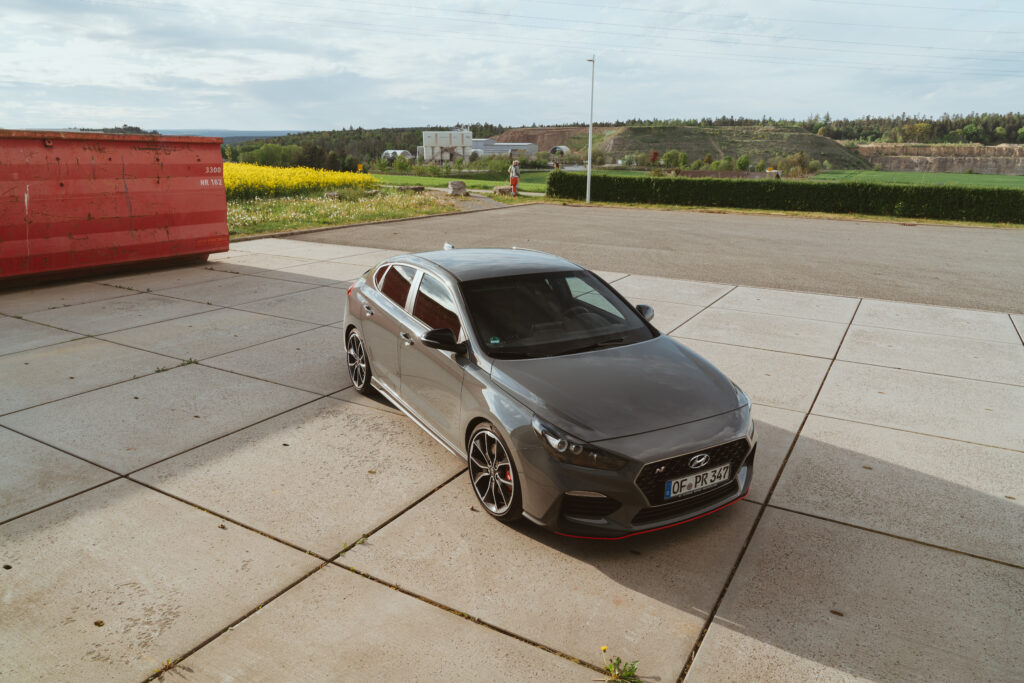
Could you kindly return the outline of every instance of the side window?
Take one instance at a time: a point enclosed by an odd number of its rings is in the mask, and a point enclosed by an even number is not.
[[[385,274],[390,266],[391,265],[387,264],[377,268],[373,276],[373,283],[376,288],[380,291],[382,285],[382,281]]]
[[[396,264],[391,267],[383,277],[380,284],[380,291],[400,307],[404,309],[415,272],[412,267]]]
[[[446,287],[435,277],[428,273],[424,273],[414,302],[413,315],[421,321],[430,329],[450,329],[457,339],[461,330],[461,326],[456,310],[456,306]]]

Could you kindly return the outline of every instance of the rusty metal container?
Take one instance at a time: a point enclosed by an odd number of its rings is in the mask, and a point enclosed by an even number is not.
[[[76,274],[117,264],[137,264],[189,257],[201,258],[228,249],[225,194],[219,138],[0,130],[0,283],[29,276]]]

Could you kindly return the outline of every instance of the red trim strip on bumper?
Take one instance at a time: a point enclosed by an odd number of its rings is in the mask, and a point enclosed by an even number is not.
[[[567,537],[590,540],[620,540],[636,536],[650,533],[681,525],[704,517],[710,515],[746,498],[748,494],[744,495],[730,502],[715,509],[698,516],[685,520],[671,524],[642,531],[635,532],[620,536],[609,536],[601,537],[576,535],[555,531],[556,534]]]

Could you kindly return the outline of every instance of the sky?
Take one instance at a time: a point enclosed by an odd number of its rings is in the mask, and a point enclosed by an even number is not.
[[[148,129],[317,130],[357,127],[443,126],[480,121],[517,126],[588,121],[594,56],[594,118],[598,121],[735,116],[803,119],[828,112],[833,118],[879,115],[1018,111],[1024,107],[1024,0],[717,0],[597,0],[519,0],[507,2],[399,0],[1,0],[0,11],[0,128],[57,128],[135,125]]]

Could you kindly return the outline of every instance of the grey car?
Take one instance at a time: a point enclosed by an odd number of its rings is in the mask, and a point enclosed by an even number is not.
[[[447,249],[392,258],[369,270],[349,288],[344,327],[348,370],[355,389],[366,394],[379,391],[448,450],[467,460],[470,485],[482,508],[502,521],[523,517],[563,535],[590,538],[621,538],[680,524],[722,509],[747,495],[757,443],[747,396],[708,361],[652,326],[652,308],[632,305],[596,274],[551,254],[519,249]]]

